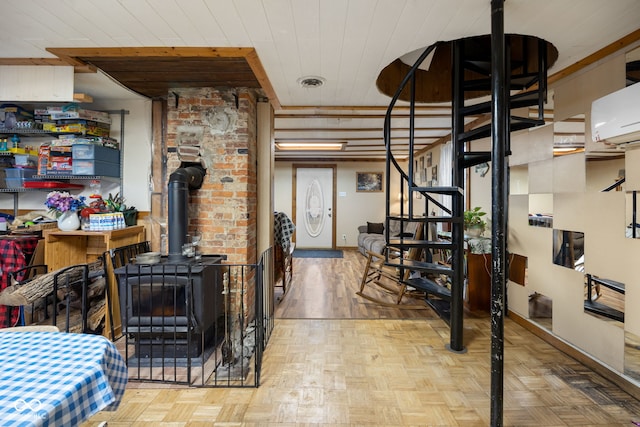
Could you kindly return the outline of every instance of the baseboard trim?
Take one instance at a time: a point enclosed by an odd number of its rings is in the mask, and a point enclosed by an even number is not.
[[[554,347],[588,367],[606,379],[616,384],[623,390],[635,398],[640,400],[640,387],[622,375],[618,372],[613,370],[582,351],[534,323],[509,309],[508,317],[516,323]]]

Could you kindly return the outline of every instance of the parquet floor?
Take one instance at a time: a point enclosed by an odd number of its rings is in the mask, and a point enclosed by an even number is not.
[[[464,333],[467,354],[453,354],[444,348],[449,336],[449,328],[429,310],[382,309],[355,296],[365,258],[354,252],[346,252],[344,259],[294,259],[294,273],[292,287],[278,304],[276,325],[264,356],[261,387],[254,389],[217,389],[150,387],[128,389],[123,402],[117,412],[100,412],[84,425],[94,427],[107,420],[110,427],[131,426],[484,426],[490,425],[490,334],[488,317],[480,315],[466,317]],[[632,421],[640,421],[640,403],[611,383],[547,344],[507,318],[505,328],[504,426],[633,426]]]

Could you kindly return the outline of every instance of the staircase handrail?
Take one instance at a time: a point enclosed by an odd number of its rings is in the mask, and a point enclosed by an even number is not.
[[[608,192],[618,187],[626,181],[625,177],[623,177],[619,179],[611,185],[600,191],[602,192]]]
[[[390,169],[389,161],[391,161],[401,176],[401,183],[405,180],[414,187],[414,181],[404,171],[398,163],[391,150],[391,119],[392,111],[396,103],[407,84],[413,77],[416,71],[429,54],[435,50],[443,42],[436,42],[428,47],[419,57],[404,77],[391,100],[385,116],[383,132],[385,145],[387,154],[387,165],[386,182],[387,192],[389,195],[390,180],[389,176]],[[448,214],[451,214],[451,211],[440,203],[426,192],[420,191],[424,196]],[[389,211],[386,215],[389,216]]]

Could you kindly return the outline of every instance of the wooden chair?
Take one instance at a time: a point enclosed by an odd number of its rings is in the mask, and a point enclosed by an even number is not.
[[[367,255],[367,260],[364,271],[359,290],[356,294],[363,298],[381,305],[395,308],[414,309],[425,309],[429,308],[427,304],[423,302],[416,304],[409,303],[409,304],[403,302],[404,297],[425,299],[424,292],[414,290],[408,287],[403,281],[410,277],[411,271],[407,268],[385,265],[385,254],[382,254],[370,251],[366,251]],[[410,248],[404,260],[409,262],[421,260],[423,253],[422,248]],[[384,251],[391,251],[389,259],[398,259],[400,253],[399,249],[387,247]],[[424,226],[419,226],[413,239],[411,240],[422,240]],[[365,293],[366,288],[373,288],[380,296],[380,297]]]

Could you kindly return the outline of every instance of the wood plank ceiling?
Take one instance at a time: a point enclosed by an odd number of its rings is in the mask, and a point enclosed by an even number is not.
[[[98,67],[117,80],[150,97],[160,96],[176,85],[259,85],[275,107],[275,141],[347,141],[346,149],[339,152],[276,152],[276,159],[379,159],[383,157],[382,130],[384,110],[390,99],[377,89],[375,82],[382,69],[399,58],[418,51],[435,42],[488,33],[490,28],[490,0],[379,0],[373,1],[275,0],[159,0],[155,1],[87,0],[81,2],[64,0],[5,0],[1,5],[4,41],[0,46],[0,64],[35,64],[52,65],[77,61],[77,69]],[[637,45],[640,17],[640,3],[636,0],[581,0],[578,8],[574,0],[535,2],[527,0],[505,1],[505,32],[534,35],[555,44],[560,54],[551,75],[565,76],[624,46]],[[447,104],[422,106],[416,124],[418,149],[440,141],[449,133],[450,121]],[[392,138],[408,147],[406,111],[400,110],[394,118]],[[326,83],[320,88],[301,87],[297,81],[306,76],[321,76]],[[96,93],[109,95],[109,91],[96,89]],[[601,50],[599,58],[591,56]]]

